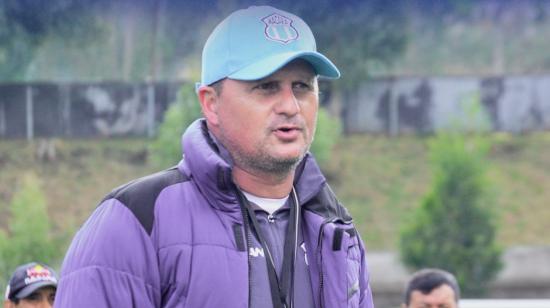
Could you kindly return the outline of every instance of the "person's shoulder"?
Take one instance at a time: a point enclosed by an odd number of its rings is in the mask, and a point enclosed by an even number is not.
[[[147,195],[157,195],[165,188],[171,185],[187,181],[190,179],[175,167],[173,167],[147,176],[145,176],[134,180],[120,186],[111,191],[104,199],[105,200],[114,198],[128,205],[125,201],[137,200],[135,197],[143,197]]]
[[[160,193],[166,188],[172,185],[185,182],[189,180],[188,176],[183,173],[176,167],[168,169],[140,178],[134,180],[115,189],[104,198],[101,203],[114,198],[128,208],[136,217],[149,234],[153,223],[154,205]]]

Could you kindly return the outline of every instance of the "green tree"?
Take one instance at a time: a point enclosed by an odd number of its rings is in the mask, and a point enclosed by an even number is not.
[[[28,66],[31,62],[37,50],[52,31],[68,38],[81,37],[84,43],[87,36],[95,31],[97,26],[90,12],[105,0],[91,1],[63,0],[37,1],[33,0],[2,0],[0,4],[0,80],[23,80]]]
[[[485,292],[487,284],[496,274],[500,268],[500,249],[495,242],[495,227],[492,222],[490,205],[491,201],[488,182],[485,176],[487,162],[485,157],[490,145],[483,138],[474,136],[466,137],[457,133],[440,133],[429,143],[434,178],[431,189],[422,201],[409,223],[405,225],[401,233],[400,246],[401,257],[408,266],[416,269],[426,267],[438,267],[446,269],[455,274],[462,289],[467,296],[479,296]]]
[[[9,275],[18,265],[33,261],[38,261],[50,264],[56,264],[63,253],[61,242],[61,238],[54,236],[51,223],[48,216],[45,196],[41,189],[40,179],[33,173],[27,173],[23,175],[19,184],[19,188],[15,193],[9,207],[10,218],[8,221],[8,230],[0,230],[0,272],[3,278],[1,284],[9,279]]]
[[[195,120],[201,116],[201,109],[192,84],[185,84],[178,93],[176,102],[170,105],[164,115],[164,119],[161,124],[156,138],[150,147],[151,157],[153,164],[160,168],[166,168],[177,163],[182,158],[181,136],[185,129]]]
[[[319,50],[323,51],[342,71],[342,79],[334,83],[337,88],[352,88],[365,79],[373,72],[389,67],[394,59],[404,52],[407,40],[405,7],[402,0],[396,0],[389,6],[385,0],[359,0],[337,1],[332,0],[304,1],[282,0],[278,1],[234,0],[175,1],[159,0],[155,1],[55,0],[46,1],[26,0],[0,0],[0,78],[5,80],[46,79],[83,79],[159,80],[181,77],[182,71],[188,79],[200,70],[200,52],[208,35],[219,21],[235,10],[254,5],[269,4],[296,14],[308,22],[316,36]],[[85,61],[98,53],[103,54],[92,61]]]

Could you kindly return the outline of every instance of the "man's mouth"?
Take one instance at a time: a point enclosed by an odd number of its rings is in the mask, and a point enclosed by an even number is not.
[[[277,127],[274,131],[275,134],[280,140],[288,142],[293,141],[298,138],[302,130],[300,127],[296,126],[284,125],[286,126],[281,126]]]
[[[299,128],[298,127],[290,126],[282,126],[284,127],[280,127],[276,129],[279,130],[283,132],[288,132],[294,130],[299,130]]]

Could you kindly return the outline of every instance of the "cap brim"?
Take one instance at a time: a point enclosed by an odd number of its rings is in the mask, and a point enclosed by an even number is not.
[[[37,290],[44,287],[50,286],[56,288],[57,288],[57,283],[52,281],[41,281],[27,286],[14,295],[15,298],[20,299],[24,299]]]
[[[340,73],[336,66],[326,57],[320,53],[299,51],[300,52],[291,52],[273,55],[255,62],[227,76],[227,78],[238,80],[257,80],[269,76],[290,62],[296,59],[303,59],[311,64],[317,75],[328,78],[335,79],[340,78]]]

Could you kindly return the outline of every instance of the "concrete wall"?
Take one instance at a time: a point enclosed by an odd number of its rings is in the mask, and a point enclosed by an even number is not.
[[[469,129],[489,129],[517,133],[538,130],[550,130],[550,76],[546,75],[483,78],[471,77],[451,77],[379,79],[366,82],[355,91],[346,94],[345,107],[342,112],[346,133],[388,133],[392,135],[402,133],[426,133],[443,128],[457,126]]]
[[[506,250],[502,256],[503,268],[489,287],[488,298],[550,298],[550,246],[518,246]],[[404,289],[411,273],[400,261],[397,253],[385,251],[371,251],[366,254],[371,276],[371,281],[375,302],[377,308],[397,308],[401,302]]]
[[[114,82],[106,83],[90,83],[86,84],[76,83],[67,84],[47,83],[17,84],[0,84],[0,138],[12,138],[69,137],[85,138],[91,137],[138,136],[153,136],[156,128],[161,121],[168,104],[174,101],[181,83],[134,84]]]
[[[336,106],[342,106],[340,111],[346,133],[381,133],[393,135],[404,133],[428,133],[447,127],[459,127],[478,130],[485,129],[518,133],[527,131],[550,130],[550,75],[481,78],[473,77],[394,78],[365,81],[357,90],[341,93],[331,93],[329,83],[322,82],[322,104],[334,111]],[[137,83],[106,82],[102,83],[65,83],[0,84],[0,138],[74,137],[153,136],[169,103],[175,100],[177,91],[184,83],[157,83],[153,84]]]

